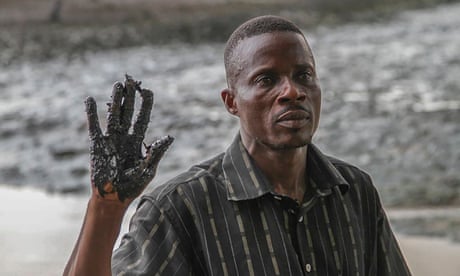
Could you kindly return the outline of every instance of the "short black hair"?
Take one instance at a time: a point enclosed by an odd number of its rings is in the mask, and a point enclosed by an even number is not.
[[[282,17],[271,15],[266,15],[262,16],[256,17],[245,22],[236,29],[230,36],[226,44],[224,55],[224,62],[227,80],[229,86],[234,80],[235,75],[231,74],[237,70],[232,61],[234,51],[240,42],[245,39],[261,34],[277,32],[292,32],[300,34],[305,38],[302,32],[298,26],[292,22]]]

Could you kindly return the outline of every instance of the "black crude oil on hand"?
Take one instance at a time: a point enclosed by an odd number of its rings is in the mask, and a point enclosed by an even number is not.
[[[101,196],[111,193],[117,193],[119,199],[123,201],[128,198],[133,198],[140,194],[155,175],[158,163],[175,138],[168,135],[157,140],[147,147],[143,142],[150,118],[150,114],[153,106],[153,94],[150,90],[141,88],[141,81],[136,81],[130,76],[126,75],[124,83],[118,82],[114,84],[111,103],[109,103],[106,134],[102,133],[98,119],[96,103],[92,97],[88,97],[85,102],[88,124],[90,144],[91,180]],[[140,94],[142,102],[136,121],[132,125],[136,92]]]

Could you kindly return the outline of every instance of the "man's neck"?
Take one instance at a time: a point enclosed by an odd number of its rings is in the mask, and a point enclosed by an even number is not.
[[[290,197],[298,202],[302,202],[306,189],[306,162],[307,146],[288,150],[273,150],[266,147],[263,148],[251,146],[246,148],[251,156],[267,178],[276,193]]]

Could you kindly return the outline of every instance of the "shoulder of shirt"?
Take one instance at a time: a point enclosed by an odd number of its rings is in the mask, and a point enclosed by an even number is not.
[[[352,189],[356,189],[358,184],[359,188],[367,188],[376,189],[373,183],[370,174],[365,171],[354,165],[334,157],[326,155],[327,160],[336,168],[349,184]]]
[[[379,193],[371,178],[369,174],[356,166],[339,159],[329,156],[325,156],[331,163],[339,172],[349,185],[348,194],[352,200],[353,204],[359,207],[355,208],[362,208],[361,204],[366,204],[367,208],[371,204],[380,205]]]
[[[337,169],[340,171],[345,169],[347,170],[351,170],[352,173],[356,174],[360,174],[364,175],[369,176],[369,174],[357,166],[342,160],[332,156],[326,155],[325,156],[330,163]]]
[[[180,187],[188,186],[199,184],[200,180],[201,179],[210,177],[219,182],[222,172],[222,161],[224,153],[222,153],[214,157],[203,162],[193,166],[188,170],[184,172],[179,174],[166,182],[155,187],[149,191],[145,193],[142,197],[151,200],[158,201],[176,191]]]

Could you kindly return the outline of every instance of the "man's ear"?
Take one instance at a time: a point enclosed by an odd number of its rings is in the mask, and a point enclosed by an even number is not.
[[[228,112],[233,115],[238,116],[238,111],[237,104],[235,98],[235,91],[229,88],[225,88],[227,89],[223,89],[221,93],[221,97]]]

